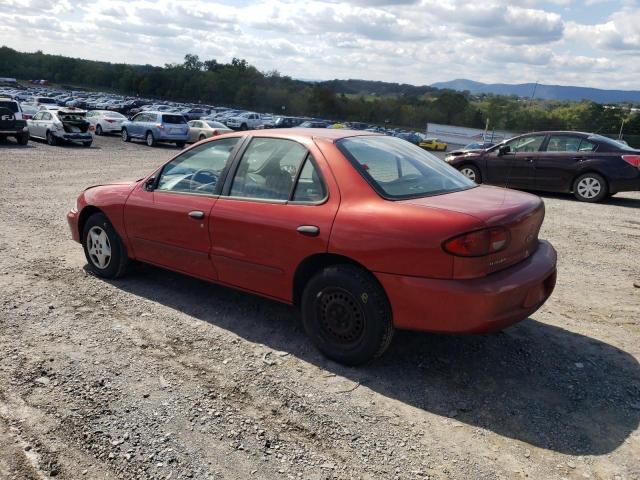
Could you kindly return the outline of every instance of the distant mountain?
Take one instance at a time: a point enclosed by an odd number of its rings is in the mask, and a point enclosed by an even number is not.
[[[316,83],[319,85],[327,87],[339,94],[371,94],[384,96],[385,95],[396,95],[419,96],[436,91],[436,88],[429,86],[419,86],[378,81],[358,80],[354,79],[342,80],[336,80],[338,79]]]
[[[565,100],[574,101],[589,100],[599,103],[640,102],[640,91],[608,90],[592,88],[570,86],[550,85],[529,83],[521,84],[487,84],[465,79],[457,79],[452,81],[435,83],[430,86],[437,88],[463,91],[467,90],[473,94],[488,93],[498,95],[515,95],[521,97],[531,97],[535,89],[535,98],[554,100]]]

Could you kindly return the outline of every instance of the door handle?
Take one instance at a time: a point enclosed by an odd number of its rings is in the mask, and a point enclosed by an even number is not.
[[[303,235],[308,236],[314,237],[319,235],[320,231],[319,227],[312,225],[303,225],[298,227],[297,228],[297,232],[298,232]]]
[[[528,163],[533,163],[534,159],[533,157],[525,157],[525,161],[530,162]]]
[[[203,219],[204,217],[204,212],[195,210],[188,213],[189,217],[193,218],[194,219]]]
[[[582,161],[584,158],[585,157],[577,156],[576,157],[572,157],[572,160],[578,161]]]

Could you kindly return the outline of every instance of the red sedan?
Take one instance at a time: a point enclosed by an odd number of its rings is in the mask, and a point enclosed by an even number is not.
[[[77,205],[67,217],[74,239],[83,245],[89,266],[99,277],[114,278],[123,274],[130,260],[138,260],[299,306],[304,327],[314,344],[328,357],[346,364],[359,364],[383,353],[390,343],[395,328],[456,333],[478,333],[498,330],[524,319],[538,309],[552,293],[556,278],[556,252],[550,244],[537,238],[544,216],[544,205],[538,196],[491,186],[478,186],[441,160],[404,140],[361,132],[325,129],[289,129],[232,133],[201,142],[184,151],[140,181],[90,187],[78,196]]]

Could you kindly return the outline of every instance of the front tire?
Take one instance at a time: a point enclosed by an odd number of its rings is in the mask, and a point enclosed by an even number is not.
[[[123,128],[121,132],[121,137],[124,142],[130,142],[131,140],[131,138],[126,128]]]
[[[478,184],[482,183],[482,177],[479,168],[474,165],[466,164],[459,168],[461,173],[471,180]]]
[[[90,216],[84,227],[82,236],[85,255],[91,271],[97,275],[104,278],[114,279],[123,275],[129,262],[125,247],[117,233],[105,215],[101,213],[97,213]]]
[[[587,173],[579,176],[575,181],[573,187],[574,197],[580,201],[593,203],[598,202],[606,198],[608,194],[608,187],[605,179],[601,175],[594,173]]]
[[[244,131],[248,130],[248,127],[246,123],[243,123],[240,128],[240,130]]]
[[[311,341],[325,356],[345,365],[359,365],[383,354],[389,346],[394,333],[391,310],[385,293],[373,276],[367,271],[352,265],[345,264],[328,267],[312,277],[305,288],[302,298],[302,320],[304,328]]]

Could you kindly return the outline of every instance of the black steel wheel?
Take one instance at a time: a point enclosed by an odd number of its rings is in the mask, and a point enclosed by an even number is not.
[[[355,265],[342,264],[328,267],[319,272],[309,280],[303,292],[301,305],[303,325],[307,334],[316,347],[327,357],[346,365],[359,365],[383,354],[390,344],[394,332],[391,311],[385,292],[375,278],[367,271]]]

